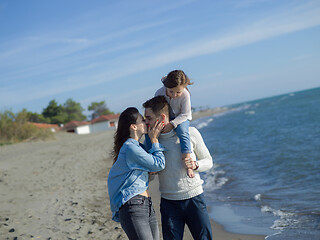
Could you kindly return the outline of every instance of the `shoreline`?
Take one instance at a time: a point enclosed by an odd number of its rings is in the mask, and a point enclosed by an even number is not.
[[[18,239],[127,239],[119,223],[112,221],[107,188],[107,177],[112,164],[110,154],[112,147],[114,130],[86,135],[79,135],[61,132],[55,134],[56,140],[29,142],[0,146],[0,238]],[[223,226],[212,220],[212,224],[214,240],[262,240],[265,236],[230,233],[224,230]],[[153,187],[151,182],[150,190],[157,214],[159,224],[161,224],[159,212],[160,195],[157,187]],[[194,118],[210,116],[213,111],[203,111]],[[184,239],[192,239],[187,227]]]
[[[207,117],[222,113],[227,111],[229,110],[231,110],[226,107],[218,107],[214,108],[203,110],[192,112],[192,121],[195,120],[199,119],[200,118]]]
[[[262,235],[250,234],[241,234],[229,232],[225,230],[223,226],[212,219],[209,214],[212,230],[213,236],[213,240],[264,240],[266,236]],[[150,182],[149,192],[151,196],[154,207],[155,210],[158,218],[158,223],[160,227],[160,236],[162,240],[161,226],[160,207],[160,193],[158,189],[159,187],[157,176],[156,175],[154,180]],[[193,240],[193,238],[187,226],[185,228],[183,240]],[[210,210],[208,206],[208,211]]]

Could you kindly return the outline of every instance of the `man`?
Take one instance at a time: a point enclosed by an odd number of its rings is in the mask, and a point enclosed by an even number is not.
[[[164,153],[166,161],[166,168],[158,173],[159,181],[159,189],[161,194],[160,213],[161,211],[162,231],[164,240],[183,240],[184,227],[186,223],[194,239],[212,239],[212,233],[211,226],[205,202],[204,201],[202,185],[203,181],[200,177],[199,172],[205,171],[213,167],[212,158],[198,130],[193,127],[189,127],[192,152],[191,157],[183,162],[181,159],[181,153],[179,139],[174,130],[168,130],[165,126],[158,140],[166,149]],[[157,96],[145,102],[143,106],[145,109],[145,119],[148,126],[152,126],[157,121],[163,121],[165,125],[169,124],[169,105],[163,96]],[[187,176],[187,168],[193,168],[195,175],[194,179]]]

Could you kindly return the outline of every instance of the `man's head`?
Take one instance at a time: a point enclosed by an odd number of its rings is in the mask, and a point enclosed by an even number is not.
[[[156,120],[162,121],[166,124],[169,123],[169,107],[170,107],[164,96],[157,96],[147,101],[142,105],[145,109],[145,118],[147,126],[153,126]]]

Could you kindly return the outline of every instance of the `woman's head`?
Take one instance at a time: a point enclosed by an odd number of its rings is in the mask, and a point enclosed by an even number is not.
[[[171,71],[167,76],[162,79],[162,81],[164,85],[167,89],[167,94],[170,98],[174,98],[178,97],[182,95],[182,91],[186,88],[188,91],[187,87],[188,85],[192,85],[193,83],[190,82],[190,80],[186,74],[181,70],[173,70],[175,71]]]
[[[131,133],[136,129],[139,133],[143,134],[146,128],[145,122],[144,124],[143,118],[137,109],[133,107],[129,107],[121,113],[118,122],[118,126],[116,132],[114,136],[114,145],[113,154],[114,162],[115,162],[118,156],[120,149],[125,141],[129,138]]]

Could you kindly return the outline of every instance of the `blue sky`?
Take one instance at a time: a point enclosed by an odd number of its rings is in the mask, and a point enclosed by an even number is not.
[[[24,108],[40,114],[52,98],[62,105],[69,97],[78,102],[86,109],[91,102],[104,100],[112,111],[120,112],[130,105],[141,109],[141,104],[152,96],[161,85],[160,78],[175,69],[183,69],[195,84],[190,87],[192,106],[197,107],[202,106],[217,107],[320,86],[320,1],[297,0],[241,0],[173,1],[106,1],[59,0],[51,1],[34,0],[22,1],[0,0],[0,111],[7,109],[17,112]]]

